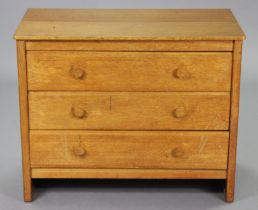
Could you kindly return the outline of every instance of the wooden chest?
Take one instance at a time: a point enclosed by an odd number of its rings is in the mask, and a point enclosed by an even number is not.
[[[94,10],[72,9],[28,9],[15,34],[17,45],[20,103],[22,151],[23,160],[24,201],[32,201],[32,180],[44,178],[80,178],[153,179],[225,179],[226,201],[233,201],[234,195],[239,98],[239,92],[242,43],[245,36],[229,9],[209,10]]]

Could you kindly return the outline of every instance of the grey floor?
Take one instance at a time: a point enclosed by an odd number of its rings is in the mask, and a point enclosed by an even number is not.
[[[1,173],[0,174],[0,210],[25,209],[61,209],[75,209],[104,210],[111,209],[113,210],[124,209],[154,210],[159,209],[189,209],[193,210],[210,209],[251,209],[255,210],[258,209],[258,142],[256,128],[258,124],[258,113],[253,111],[257,108],[258,100],[253,91],[258,89],[257,84],[251,83],[244,84],[242,90],[239,134],[236,195],[235,202],[231,204],[225,203],[223,199],[223,184],[219,182],[192,181],[194,182],[158,181],[114,181],[110,180],[102,181],[95,180],[75,181],[66,180],[63,182],[52,181],[48,182],[44,181],[36,182],[35,193],[35,200],[31,203],[23,203],[22,198],[21,161],[19,133],[19,124],[17,82],[5,80],[0,82],[0,92],[1,98],[4,97],[1,101],[0,116],[1,131],[0,162]]]

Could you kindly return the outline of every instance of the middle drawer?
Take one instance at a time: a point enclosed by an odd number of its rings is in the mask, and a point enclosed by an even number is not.
[[[157,92],[119,92],[30,92],[29,91],[30,129],[85,129],[118,130],[228,130],[229,124],[230,93],[226,92],[175,92],[171,93]]]

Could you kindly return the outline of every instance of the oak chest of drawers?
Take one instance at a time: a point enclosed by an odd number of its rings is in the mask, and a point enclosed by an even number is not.
[[[17,46],[19,81],[24,190],[24,201],[32,201],[32,179],[51,178],[75,178],[160,179],[225,179],[226,201],[233,201],[236,158],[236,148],[239,102],[239,90],[242,41],[245,37],[230,10],[91,10],[69,9],[28,9],[15,34]]]

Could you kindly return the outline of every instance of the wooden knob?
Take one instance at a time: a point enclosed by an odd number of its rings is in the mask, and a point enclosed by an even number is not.
[[[175,78],[185,80],[190,78],[190,74],[187,70],[179,68],[175,70],[174,70],[173,74]]]
[[[73,151],[76,156],[84,156],[86,154],[86,150],[81,146],[77,146],[73,148]]]
[[[177,107],[177,108],[173,110],[172,115],[176,118],[183,118],[187,115],[187,111],[186,111],[185,107],[181,106],[179,107]]]
[[[87,112],[83,109],[76,107],[72,107],[71,110],[72,115],[76,118],[81,119],[82,119],[87,117]]]
[[[85,71],[81,69],[73,68],[73,66],[70,70],[70,73],[73,78],[79,80],[83,79],[85,75]]]
[[[172,150],[171,155],[176,158],[180,158],[184,156],[184,154],[185,154],[183,149],[181,148],[176,148]]]

